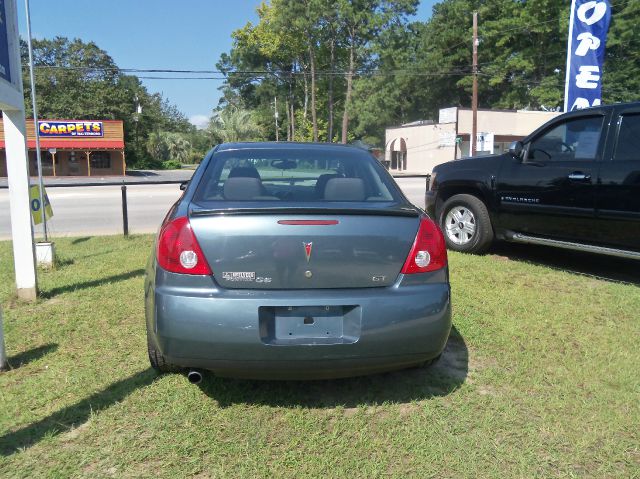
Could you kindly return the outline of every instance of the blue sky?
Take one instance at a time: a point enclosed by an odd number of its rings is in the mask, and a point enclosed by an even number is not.
[[[215,69],[215,64],[223,52],[228,52],[231,46],[231,32],[251,21],[255,23],[258,19],[255,10],[262,0],[184,0],[180,2],[165,0],[109,0],[81,2],[69,0],[30,0],[32,35],[38,38],[51,38],[55,36],[77,37],[87,41],[93,41],[112,56],[119,67],[123,68],[201,70]],[[195,123],[204,120],[218,103],[220,80],[143,80],[149,91],[162,93]],[[438,0],[422,0],[416,19],[425,20],[431,15],[432,6]],[[26,37],[26,24],[23,0],[17,0],[21,36]]]

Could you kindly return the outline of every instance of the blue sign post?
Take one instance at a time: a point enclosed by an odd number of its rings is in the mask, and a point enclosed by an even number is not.
[[[607,34],[611,17],[611,6],[608,0],[572,0],[568,44],[564,110],[568,111],[601,105],[601,83]]]
[[[11,83],[11,76],[10,61],[7,26],[7,21],[5,5],[5,0],[0,0],[0,77],[10,83]]]

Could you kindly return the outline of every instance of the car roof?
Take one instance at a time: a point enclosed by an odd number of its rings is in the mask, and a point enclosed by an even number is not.
[[[353,152],[368,153],[368,151],[356,146],[333,143],[305,142],[235,142],[233,143],[224,143],[219,145],[216,150],[217,152],[225,151],[251,149],[286,150],[298,150],[300,149],[318,151],[333,151],[337,150]]]

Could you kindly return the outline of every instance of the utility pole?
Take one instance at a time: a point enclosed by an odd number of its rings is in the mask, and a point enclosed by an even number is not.
[[[280,141],[279,140],[279,135],[278,118],[279,116],[277,106],[277,97],[274,97],[274,112],[275,124],[276,142]]]
[[[477,135],[477,120],[478,98],[478,85],[477,81],[478,69],[478,46],[477,27],[478,29],[477,20],[477,11],[473,13],[473,60],[472,67],[473,79],[472,102],[472,134],[470,139],[471,149],[471,156],[475,156],[477,147],[476,143]]]

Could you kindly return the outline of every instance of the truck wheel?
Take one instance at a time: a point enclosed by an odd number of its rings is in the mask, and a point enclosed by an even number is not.
[[[492,242],[494,235],[488,211],[484,203],[477,197],[467,194],[459,194],[451,197],[444,204],[440,212],[439,220],[445,239],[448,248],[455,251],[473,253],[482,253],[488,249]]]
[[[177,367],[171,364],[167,363],[164,357],[157,349],[147,330],[147,337],[148,355],[151,367],[160,373],[176,372],[178,369]]]

